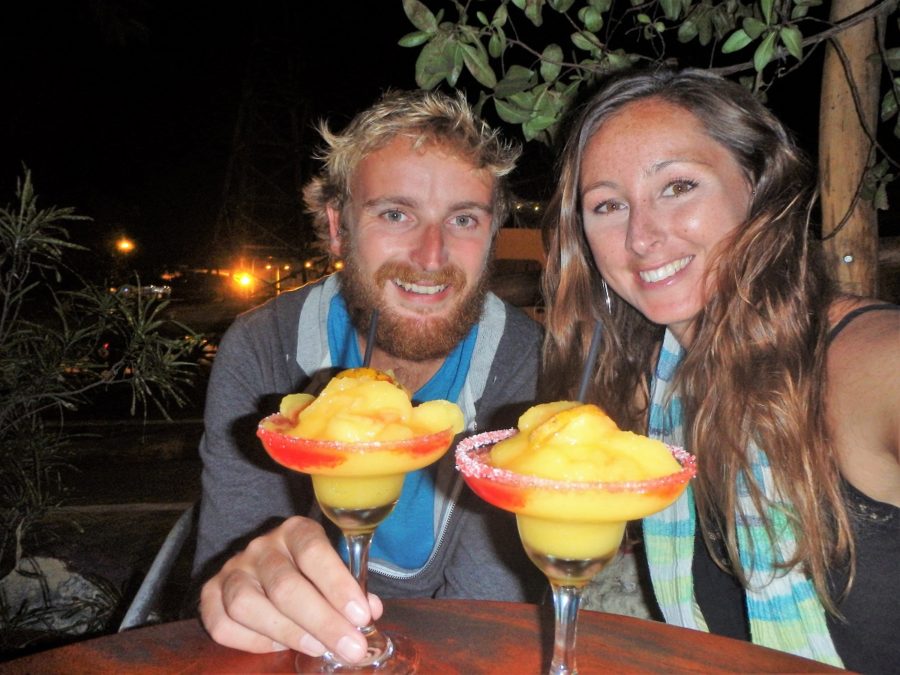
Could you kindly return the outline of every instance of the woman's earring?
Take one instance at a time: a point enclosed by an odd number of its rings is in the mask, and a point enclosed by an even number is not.
[[[606,306],[609,314],[612,315],[612,303],[607,284],[605,279],[601,279],[601,281],[605,297]]]

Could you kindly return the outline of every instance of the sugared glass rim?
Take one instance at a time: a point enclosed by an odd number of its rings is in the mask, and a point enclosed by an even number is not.
[[[403,450],[440,441],[445,441],[449,444],[453,437],[452,427],[434,433],[407,439],[372,441],[338,441],[319,439],[313,439],[289,435],[275,429],[263,427],[266,421],[274,422],[288,419],[280,413],[274,413],[262,419],[259,423],[257,430],[257,436],[261,438],[265,435],[273,435],[277,437],[283,442],[299,449],[333,451],[362,454],[368,452],[391,450]]]
[[[686,483],[696,472],[696,458],[684,449],[666,444],[666,446],[682,467],[681,471],[651,479],[632,481],[562,481],[514,472],[491,466],[483,460],[493,445],[500,441],[511,437],[519,433],[517,428],[486,432],[463,439],[457,446],[455,452],[456,468],[466,476],[520,488],[534,488],[561,491],[601,490],[609,492],[644,492]]]

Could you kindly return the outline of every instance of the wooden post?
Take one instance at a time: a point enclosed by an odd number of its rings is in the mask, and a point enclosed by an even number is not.
[[[874,19],[859,24],[841,33],[835,40],[845,55],[843,63],[833,44],[827,47],[823,71],[819,135],[819,175],[822,200],[822,230],[825,240],[825,252],[832,274],[845,292],[868,296],[876,295],[878,239],[876,212],[871,203],[859,199],[853,206],[853,201],[872,154],[872,143],[865,129],[875,136],[881,61],[868,58],[877,51],[877,29]],[[833,0],[829,18],[836,22],[868,7],[871,0]],[[851,89],[851,82],[858,93],[855,102]]]

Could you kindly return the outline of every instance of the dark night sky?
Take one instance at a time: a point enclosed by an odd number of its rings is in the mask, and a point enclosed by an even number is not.
[[[301,56],[300,94],[309,105],[309,123],[326,116],[339,126],[387,87],[414,88],[414,60],[419,50],[400,48],[396,40],[412,29],[398,0],[266,0],[234,2],[207,0],[13,0],[0,6],[0,57],[4,85],[0,116],[0,205],[10,204],[23,161],[31,170],[43,205],[72,206],[95,221],[71,226],[75,238],[97,246],[119,233],[128,233],[144,248],[176,256],[208,240],[222,204],[222,193],[245,71],[257,35],[270,42],[284,39]],[[813,85],[820,75],[817,67],[801,71],[777,89],[791,97],[775,109],[809,149],[814,146],[817,122]],[[146,33],[118,40],[109,20],[112,7],[123,8],[143,24]],[[547,164],[538,176],[550,175],[549,155],[542,150],[539,161]],[[291,8],[292,18],[284,18],[285,7]]]
[[[147,27],[145,37],[133,36],[119,44],[89,0],[6,2],[0,10],[0,58],[4,71],[4,95],[0,110],[0,204],[10,204],[23,161],[32,171],[36,189],[44,205],[74,206],[95,221],[71,226],[73,234],[95,241],[125,231],[143,244],[175,251],[194,244],[212,230],[219,209],[244,74],[255,36],[286,39],[300,53],[302,93],[311,107],[310,121],[329,116],[339,125],[388,87],[414,88],[414,51],[398,47],[397,39],[410,29],[399,0],[352,2],[214,2],[210,0],[124,0],[116,4],[125,7]],[[282,6],[291,5],[294,19],[284,19]]]

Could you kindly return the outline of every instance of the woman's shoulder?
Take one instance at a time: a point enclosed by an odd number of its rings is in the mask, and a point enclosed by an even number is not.
[[[828,379],[836,384],[863,385],[870,391],[881,388],[878,383],[883,383],[893,389],[900,396],[900,358],[900,306],[873,299],[842,296],[831,306],[829,314]]]
[[[889,350],[900,351],[900,305],[876,299],[853,296],[840,296],[832,304],[829,310],[829,322],[830,328],[828,336],[830,349],[867,347],[866,351],[873,351],[873,347],[880,345]]]
[[[900,307],[872,299],[843,297],[832,306],[829,317],[831,329],[827,360],[827,407],[833,441],[839,454],[844,475],[860,489],[874,498],[896,504],[900,503],[900,374]]]

